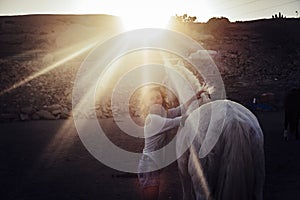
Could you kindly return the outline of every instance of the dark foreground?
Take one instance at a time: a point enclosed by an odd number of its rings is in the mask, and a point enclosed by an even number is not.
[[[99,161],[92,157],[82,144],[77,134],[73,121],[63,120],[59,121],[39,121],[21,122],[0,124],[0,186],[1,199],[65,199],[101,199],[105,200],[136,199],[141,199],[141,193],[136,176],[135,174],[129,174],[117,171],[103,165]],[[265,200],[287,199],[291,200],[300,198],[300,156],[298,155],[300,147],[300,141],[291,140],[287,142],[283,141],[282,137],[283,123],[283,112],[266,112],[257,114],[265,135],[266,179],[264,193]],[[176,163],[174,163],[166,168],[162,174],[162,184],[160,194],[160,199],[181,199],[181,191],[179,178],[177,172]],[[118,131],[111,119],[106,119],[103,124],[114,133]]]

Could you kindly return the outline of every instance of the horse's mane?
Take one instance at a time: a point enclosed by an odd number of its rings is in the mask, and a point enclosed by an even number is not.
[[[166,58],[165,63],[166,66],[171,68],[181,75],[184,80],[187,81],[192,88],[191,88],[194,92],[195,93],[199,91],[203,91],[203,97],[204,99],[205,98],[205,94],[210,94],[213,92],[214,88],[208,85],[202,80],[200,79],[202,78],[200,74],[195,70],[190,69],[191,67],[184,63],[182,59],[178,59],[176,64],[173,64],[168,60]],[[175,88],[181,93],[180,90],[184,90],[184,86],[183,84],[179,84],[179,88]],[[187,112],[191,111],[195,108],[195,104],[191,104],[188,109]],[[173,85],[172,81],[179,81],[177,80],[172,80],[172,78],[168,78],[167,82],[168,81],[170,81]],[[197,102],[203,104],[203,99],[201,101]]]

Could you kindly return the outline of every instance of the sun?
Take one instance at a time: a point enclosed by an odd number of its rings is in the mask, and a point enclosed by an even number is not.
[[[151,13],[147,13],[144,9],[144,12],[128,12],[120,14],[119,16],[121,19],[123,26],[124,30],[130,30],[144,28],[167,28],[168,24],[169,21],[171,16],[170,16],[166,14],[162,14],[153,12]]]
[[[143,28],[166,28],[170,20],[170,18],[180,11],[181,9],[187,2],[183,3],[182,0],[153,0],[149,1],[141,0],[110,0],[106,3],[102,3],[98,0],[90,0],[98,5],[94,5],[89,9],[101,9],[105,13],[120,17],[120,18],[123,23],[123,28],[126,30],[138,29]]]

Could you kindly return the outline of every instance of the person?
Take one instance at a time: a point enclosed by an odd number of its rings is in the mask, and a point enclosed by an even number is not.
[[[167,96],[162,87],[158,86],[153,86],[145,92],[143,99],[142,113],[145,120],[144,127],[145,144],[141,158],[139,162],[138,171],[138,178],[142,188],[142,193],[143,199],[158,199],[159,194],[159,190],[160,180],[159,178],[161,170],[151,171],[152,168],[157,168],[159,161],[156,156],[155,159],[151,153],[161,148],[165,145],[166,141],[166,131],[179,126],[181,122],[185,121],[188,115],[182,115],[184,112],[193,101],[199,99],[201,95],[202,91],[197,93],[193,96],[185,103],[175,108],[168,108]],[[159,158],[163,159],[163,155]]]
[[[284,122],[284,138],[287,142],[289,138],[289,135],[293,133],[295,135],[295,139],[298,140],[299,140],[299,129],[300,109],[300,87],[296,88],[293,88],[289,91],[287,93],[285,97],[284,104],[285,111]]]

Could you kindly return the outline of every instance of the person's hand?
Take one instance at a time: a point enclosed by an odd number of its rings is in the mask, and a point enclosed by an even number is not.
[[[209,100],[210,98],[210,94],[204,89],[203,89],[199,91],[191,97],[188,101],[183,104],[185,109],[186,110],[187,110],[189,106],[193,101],[201,99],[203,97],[204,97],[203,94],[206,94],[207,98],[204,98],[201,100],[205,102]]]
[[[203,90],[199,91],[198,91],[195,96],[198,101],[200,99],[202,94],[205,93],[207,93],[207,91]]]
[[[201,93],[202,95],[203,91],[198,91],[195,95],[195,96],[197,100],[201,98]]]

